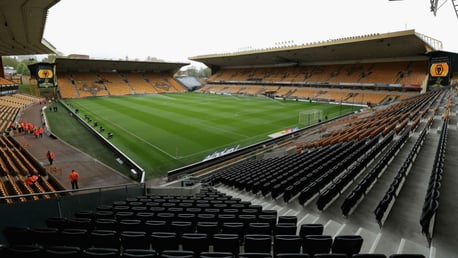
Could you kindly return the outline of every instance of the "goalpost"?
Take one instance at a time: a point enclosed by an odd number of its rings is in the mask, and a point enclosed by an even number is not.
[[[298,120],[299,125],[303,125],[308,126],[320,122],[318,121],[322,121],[322,111],[317,109],[313,109],[311,110],[307,110],[299,112],[299,122]]]

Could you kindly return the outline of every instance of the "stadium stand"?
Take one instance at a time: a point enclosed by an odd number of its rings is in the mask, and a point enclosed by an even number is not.
[[[107,90],[111,96],[117,96],[130,95],[134,92],[132,92],[132,88],[128,85],[125,79],[123,79],[122,75],[121,75],[117,73],[107,73],[105,72],[100,74],[100,78],[103,82],[106,87]]]
[[[63,72],[59,74],[58,79],[57,79],[59,87],[60,95],[64,98],[74,98],[79,97],[79,93],[76,87],[72,82],[71,75]]]
[[[69,217],[55,218],[47,218],[45,227],[8,227],[3,230],[9,244],[3,251],[4,257],[13,257],[22,253],[40,255],[53,253],[57,255],[74,255],[71,257],[92,257],[110,254],[114,257],[167,257],[236,257],[326,257],[366,257],[363,248],[364,238],[357,234],[345,234],[329,235],[323,231],[324,224],[301,224],[294,215],[286,216],[278,216],[275,210],[270,210],[221,192],[212,187],[202,187],[199,192],[192,195],[149,194],[113,201],[111,205],[100,206],[93,210],[79,210]],[[112,229],[107,229],[101,221],[113,221]],[[272,216],[271,223],[257,222],[268,216]],[[159,225],[160,221],[163,226],[160,230],[151,228],[147,225]],[[267,226],[261,231],[252,231],[260,224]],[[241,221],[248,217],[253,218],[243,223],[232,222],[236,220]],[[125,219],[121,214],[131,213],[131,219]],[[214,229],[210,229],[201,225],[214,225]],[[153,212],[161,207],[164,212]],[[148,220],[144,220],[145,213],[149,214]],[[139,211],[142,206],[148,211]]]
[[[403,100],[398,103],[373,111],[364,112],[339,120],[333,121],[327,125],[325,130],[319,129],[322,139],[313,140],[319,144],[312,145],[307,142],[300,143],[301,153],[272,158],[249,160],[218,170],[214,173],[208,175],[207,182],[217,185],[223,184],[227,186],[222,188],[228,193],[245,193],[277,200],[282,199],[286,203],[298,202],[308,207],[313,200],[318,210],[334,209],[334,202],[340,203],[341,212],[346,216],[353,216],[357,205],[362,202],[365,196],[371,196],[370,190],[377,188],[377,192],[382,192],[381,188],[386,187],[385,196],[381,195],[380,203],[375,210],[375,220],[382,227],[389,214],[389,210],[396,206],[397,198],[404,199],[402,189],[420,151],[424,148],[422,144],[430,131],[430,126],[437,116],[438,106],[451,91],[432,91],[432,92]],[[427,189],[421,222],[423,232],[427,237],[433,220],[433,215],[437,210],[437,202],[438,190],[434,190],[435,194],[428,193],[439,186],[437,181],[425,182]],[[391,183],[381,179],[388,176],[382,173],[393,166],[393,161],[398,165],[397,173],[390,173]],[[450,104],[447,104],[443,117],[448,117]],[[430,180],[438,178],[434,173]],[[344,201],[338,201],[340,195]]]
[[[299,137],[294,144],[278,142],[278,148],[294,149],[276,157],[262,157],[262,153],[250,154],[248,159],[239,158],[236,164],[225,163],[208,174],[198,172],[201,182],[188,189],[171,185],[148,189],[142,184],[133,190],[120,185],[118,191],[93,189],[87,194],[79,193],[53,198],[54,190],[44,179],[31,186],[24,183],[24,175],[40,173],[41,166],[37,167],[8,135],[0,138],[0,193],[4,196],[21,195],[17,198],[2,198],[3,234],[7,246],[0,245],[0,257],[62,256],[79,257],[357,257],[424,257],[435,252],[435,248],[422,243],[416,232],[423,232],[431,245],[438,216],[438,195],[443,193],[443,178],[444,149],[447,145],[450,117],[456,120],[454,95],[443,110],[445,96],[451,96],[452,89],[444,88],[417,95],[426,83],[425,41],[420,43],[415,33],[401,33],[414,38],[409,46],[417,53],[422,53],[422,61],[375,62],[371,59],[349,64],[347,60],[333,60],[313,60],[309,62],[281,57],[267,60],[284,60],[288,65],[277,63],[244,65],[251,68],[232,68],[218,65],[203,92],[274,96],[283,98],[360,103],[385,104],[374,109],[362,109],[353,115],[318,125]],[[159,73],[130,74],[133,70],[100,73],[103,69],[87,72],[88,67],[62,72],[61,97],[117,96],[147,93],[148,84],[157,92],[185,92],[185,88],[171,77],[174,69],[161,68]],[[435,148],[434,163],[428,164],[426,155],[431,148]],[[438,120],[442,120],[440,137],[433,136]],[[329,44],[352,43],[350,39],[338,39]],[[36,201],[14,206],[14,201],[24,202],[32,199]],[[309,51],[306,46],[289,52]],[[366,38],[377,43],[382,36]],[[430,171],[425,179],[421,172],[426,169]],[[374,51],[367,42],[368,52]],[[313,52],[320,48],[311,46]],[[244,67],[239,62],[233,66]],[[456,130],[456,121],[451,126]],[[363,42],[366,37],[358,37]],[[100,85],[102,90],[94,90]]]
[[[302,67],[251,68],[229,68],[216,71],[208,80],[206,85],[200,92],[274,96],[279,98],[308,99],[316,101],[336,101],[371,105],[391,102],[399,98],[411,96],[418,93],[422,85],[425,85],[427,77],[426,69],[427,61],[399,62],[388,62],[333,65],[309,65]],[[277,88],[268,94],[264,91],[257,91],[265,84],[278,84]],[[411,93],[407,92],[404,86],[408,86]]]
[[[181,92],[187,92],[186,88],[172,77],[164,74],[150,73],[142,74],[134,71],[130,72],[122,73],[113,72],[109,73],[105,72],[101,73],[89,72],[75,72],[70,73],[64,72],[59,72],[59,87],[61,98],[79,98],[105,96],[120,96],[136,94],[149,94]]]
[[[152,94],[157,93],[157,90],[150,84],[146,81],[142,74],[127,73],[123,75],[126,79],[128,83],[132,88],[136,95],[137,94]]]

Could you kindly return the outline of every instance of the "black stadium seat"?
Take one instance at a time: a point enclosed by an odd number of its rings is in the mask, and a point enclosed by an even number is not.
[[[303,239],[302,246],[302,252],[310,255],[314,255],[318,253],[329,253],[331,249],[333,240],[331,236],[327,235],[308,235]]]
[[[151,235],[151,239],[152,249],[159,253],[160,253],[164,250],[177,250],[179,246],[179,242],[177,236],[177,234],[173,232],[153,232]]]
[[[348,255],[349,256],[359,253],[361,249],[363,242],[363,238],[359,235],[339,235],[335,237],[331,248],[333,253],[344,253]]]
[[[230,252],[203,252],[200,254],[200,258],[232,258],[235,256]]]
[[[55,228],[41,227],[39,228],[31,228],[30,230],[30,234],[31,232],[35,244],[47,247],[48,246],[56,245],[60,239],[59,229]]]
[[[315,258],[347,258],[347,255],[346,254],[330,253],[319,253],[312,256]]]
[[[105,218],[95,219],[95,229],[99,229],[114,230],[118,230],[118,221],[114,219]]]
[[[57,257],[70,258],[79,258],[82,256],[82,252],[81,248],[73,246],[53,246],[46,248],[44,251],[44,256],[47,257],[54,257],[59,258]]]
[[[213,238],[213,250],[217,252],[229,252],[233,254],[234,256],[238,255],[240,249],[239,246],[239,235],[235,234],[215,234]]]
[[[194,256],[193,252],[192,251],[180,250],[164,250],[159,256],[159,257],[164,258],[193,258]]]
[[[95,257],[114,258],[119,257],[119,250],[114,248],[103,248],[91,247],[83,251],[83,257]]]
[[[93,246],[99,248],[108,248],[119,249],[120,247],[120,242],[117,231],[111,230],[96,230],[98,229],[91,231],[89,234],[89,238],[92,245]]]
[[[149,249],[150,247],[150,239],[149,234],[148,236],[146,232],[134,231],[122,231],[124,232],[120,232],[119,236],[121,241],[121,244],[124,249]]]
[[[307,255],[309,254],[299,253],[278,253],[277,255],[276,253],[276,258],[310,258],[311,256]]]
[[[151,249],[124,249],[121,257],[141,258],[155,258],[157,255],[156,251],[155,251]]]
[[[70,246],[76,246],[82,249],[85,249],[90,246],[90,240],[88,236],[88,231],[85,229],[76,229],[68,228],[70,229],[65,229],[60,232],[60,241],[59,241],[61,245]]]
[[[386,258],[386,255],[382,254],[374,253],[362,253],[358,254],[354,254],[350,257],[355,258]]]
[[[208,252],[209,250],[210,241],[206,233],[183,233],[181,237],[181,241],[182,249],[185,250],[193,251],[195,255],[199,255],[202,252]]]
[[[166,232],[168,229],[167,222],[163,220],[149,220],[144,223],[144,230],[149,234],[153,233],[154,232]]]
[[[238,257],[241,258],[272,258],[271,254],[269,253],[251,253],[243,252],[245,253],[240,253]]]
[[[245,235],[244,247],[244,251],[250,253],[270,253],[271,251],[272,242],[272,238],[270,234],[269,235],[257,234],[249,234]]]
[[[305,238],[308,235],[322,235],[323,233],[324,228],[323,224],[301,224],[300,227],[299,231],[299,235],[301,238]]]
[[[274,227],[273,233],[275,234],[273,235],[296,235],[297,227],[295,223],[277,223]]]
[[[276,235],[274,238],[274,244],[273,248],[274,254],[281,253],[299,253],[301,249],[302,241],[302,240],[299,236],[295,235]]]
[[[248,227],[246,229],[246,234],[264,234],[271,235],[272,233],[272,228],[270,224],[265,222],[261,223],[262,222],[255,222],[253,223],[249,223]]]

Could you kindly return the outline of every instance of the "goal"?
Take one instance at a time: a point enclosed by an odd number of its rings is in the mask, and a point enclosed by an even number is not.
[[[322,120],[322,112],[321,110],[313,109],[311,110],[307,110],[299,112],[299,122],[298,120],[299,125],[303,125],[308,126],[317,123]]]

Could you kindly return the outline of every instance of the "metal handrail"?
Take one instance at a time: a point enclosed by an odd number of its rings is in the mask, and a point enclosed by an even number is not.
[[[73,194],[76,192],[84,192],[88,191],[97,190],[100,192],[107,189],[114,188],[128,188],[128,186],[143,186],[144,189],[145,187],[145,193],[146,191],[146,184],[144,183],[134,182],[136,183],[130,183],[114,185],[102,186],[101,188],[100,186],[96,187],[89,187],[71,190],[62,190],[51,192],[47,192],[28,194],[16,195],[4,196],[0,197],[0,201],[6,199],[15,199],[23,197],[29,197],[47,195],[57,194],[61,195],[69,193]]]

